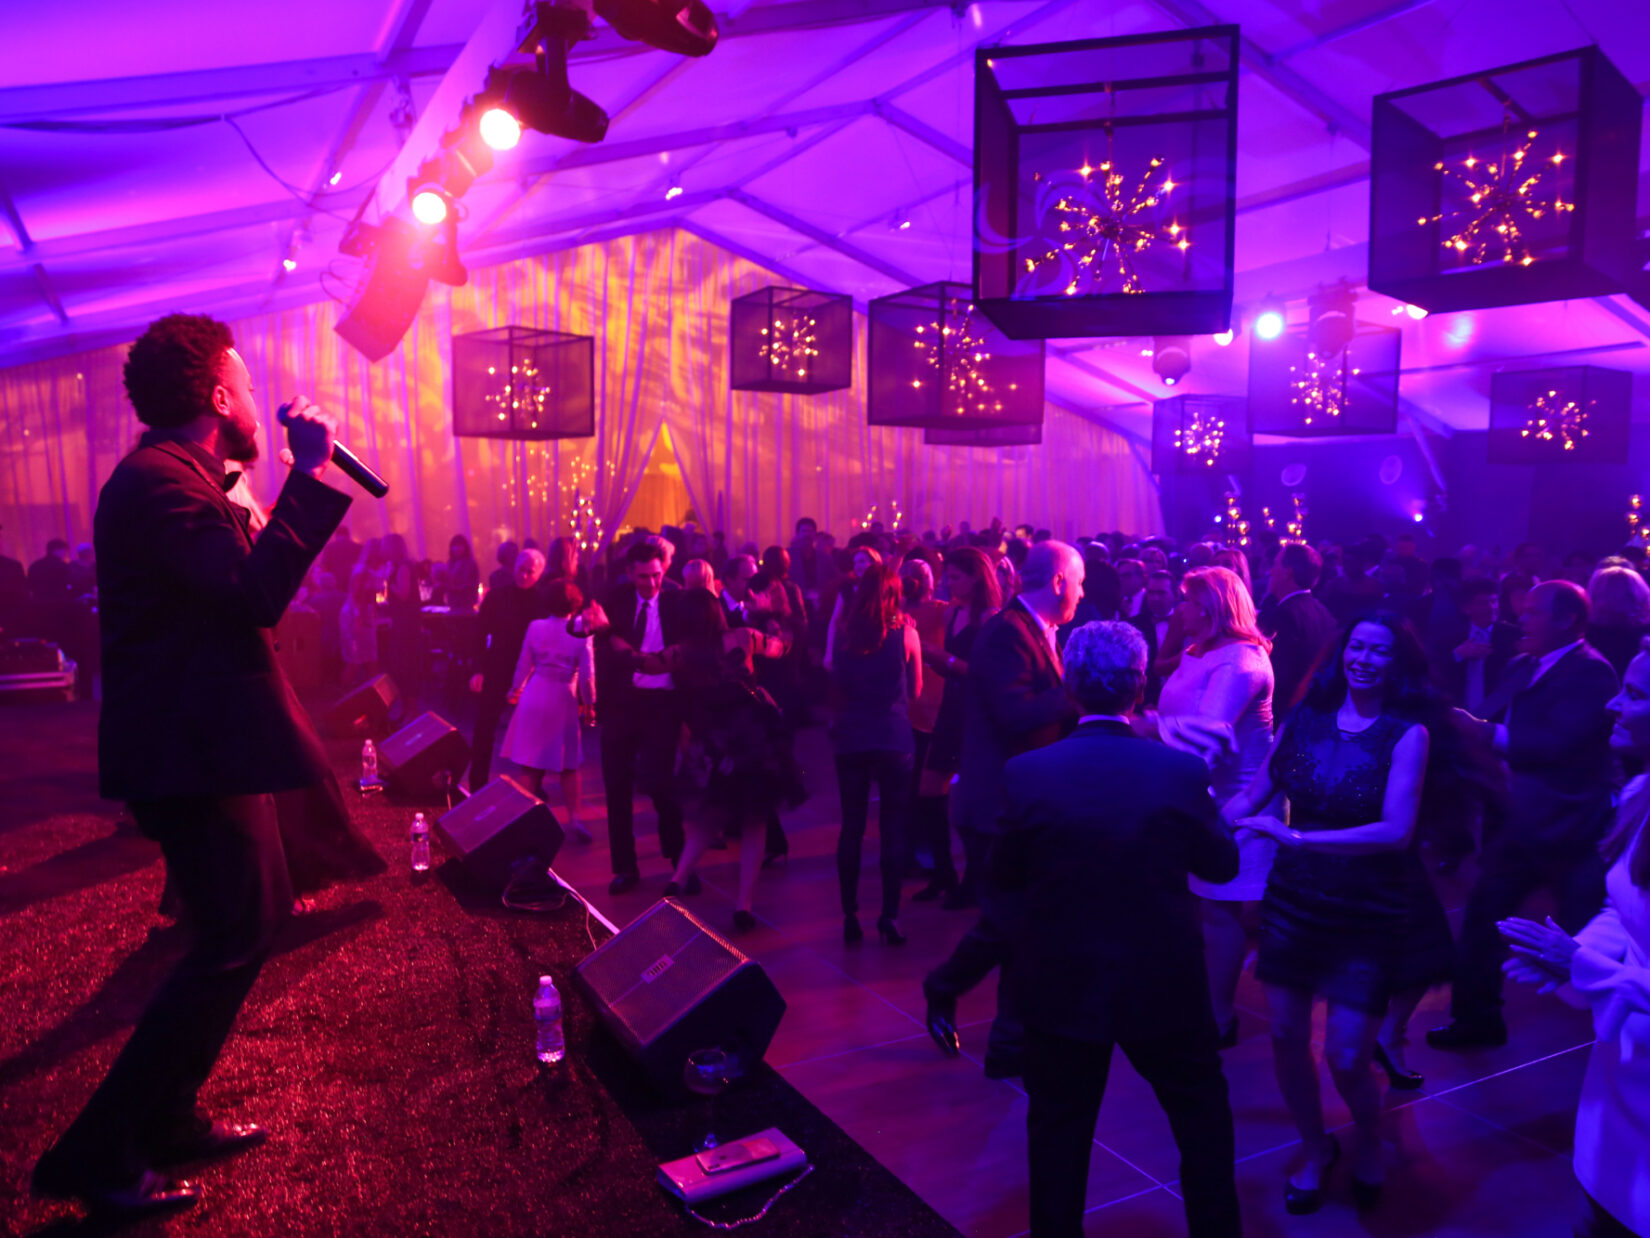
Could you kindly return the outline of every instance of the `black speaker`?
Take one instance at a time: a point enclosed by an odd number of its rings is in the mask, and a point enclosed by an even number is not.
[[[680,905],[667,899],[655,904],[575,968],[575,976],[592,999],[603,1022],[664,1094],[678,1098],[688,1095],[682,1076],[687,1056],[700,1049],[721,1048],[737,1054],[746,1073],[763,1058],[784,1013],[787,1004],[763,969]]]
[[[433,713],[426,712],[383,741],[378,748],[379,773],[389,791],[401,797],[445,799],[469,760],[469,746],[455,726]]]
[[[531,859],[541,871],[551,865],[565,836],[548,806],[507,776],[495,779],[437,820],[435,829],[445,846],[478,881],[502,893],[524,861]]]
[[[380,739],[390,734],[392,709],[399,699],[398,689],[389,675],[380,674],[353,689],[330,707],[326,715],[327,728],[333,734],[341,737],[366,736]]]

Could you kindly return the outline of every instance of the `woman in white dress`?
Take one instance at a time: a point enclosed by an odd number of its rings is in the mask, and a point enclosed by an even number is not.
[[[1536,983],[1593,1012],[1595,1035],[1577,1111],[1573,1160],[1575,1172],[1591,1203],[1592,1216],[1574,1231],[1583,1238],[1629,1238],[1650,1233],[1650,1144],[1643,1115],[1650,1113],[1650,836],[1650,776],[1640,775],[1622,791],[1616,828],[1603,846],[1611,865],[1607,878],[1607,901],[1603,911],[1572,939],[1549,918],[1544,925],[1519,918],[1500,924],[1514,954],[1503,967],[1515,979]],[[1621,691],[1609,707],[1618,715],[1610,744],[1620,755],[1650,760],[1650,652],[1640,652],[1628,666]]]
[[[593,639],[575,636],[567,632],[568,618],[583,606],[583,596],[572,579],[553,580],[546,593],[551,616],[529,624],[516,668],[509,700],[518,704],[504,739],[502,755],[526,769],[533,793],[543,798],[546,772],[559,772],[567,818],[566,831],[580,842],[590,842],[590,834],[581,821],[581,720],[594,705]]]
[[[1167,744],[1202,755],[1211,767],[1211,788],[1220,807],[1246,787],[1269,754],[1273,729],[1270,643],[1259,630],[1253,601],[1243,581],[1231,569],[1215,566],[1189,571],[1183,583],[1184,597],[1175,615],[1185,636],[1185,652],[1161,689],[1157,718],[1157,733]],[[1248,947],[1242,905],[1262,898],[1277,845],[1273,839],[1246,833],[1239,838],[1241,868],[1237,879],[1216,886],[1191,877],[1191,887],[1202,899],[1211,998],[1224,1047],[1237,1043],[1235,995]]]

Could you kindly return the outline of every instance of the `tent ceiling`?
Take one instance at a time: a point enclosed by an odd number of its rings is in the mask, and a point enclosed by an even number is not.
[[[591,147],[530,134],[466,195],[460,247],[471,266],[661,226],[681,226],[797,280],[870,299],[911,283],[969,278],[972,51],[981,41],[1041,42],[1235,21],[1244,35],[1239,144],[1238,304],[1273,294],[1302,298],[1321,282],[1367,274],[1369,104],[1372,94],[1597,42],[1631,81],[1650,83],[1650,8],[1603,0],[986,0],[964,6],[923,0],[735,0],[723,5],[723,43],[710,58],[693,62],[621,41],[606,27],[574,53],[573,82],[613,117],[607,141]],[[122,338],[167,308],[203,309],[227,317],[319,299],[338,287],[325,276],[344,224],[404,146],[396,108],[422,114],[490,8],[473,0],[214,0],[86,1],[76,5],[8,5],[0,18],[0,365]],[[1650,372],[1650,313],[1623,297],[1395,320],[1392,301],[1366,293],[1360,314],[1404,326],[1404,404],[1414,423],[1445,431],[1484,425],[1489,375],[1501,365],[1593,363]],[[1164,394],[1137,339],[1051,342],[1051,396],[1141,431],[1151,398]],[[1242,392],[1247,340],[1224,349],[1199,339],[1184,392]],[[108,132],[43,131],[15,125],[43,121],[99,122]],[[196,120],[167,130],[133,122]],[[480,83],[454,80],[445,89],[473,93]]]

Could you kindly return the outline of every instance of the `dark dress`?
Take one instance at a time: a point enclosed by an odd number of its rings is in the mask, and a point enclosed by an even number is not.
[[[952,680],[942,698],[927,755],[927,769],[947,782],[957,770],[962,741],[964,706],[964,693],[961,680]],[[946,653],[966,664],[981,626],[981,622],[972,622],[953,632],[948,616],[944,644]]]
[[[1299,848],[1280,847],[1263,900],[1256,977],[1263,983],[1320,994],[1337,1004],[1380,1016],[1394,993],[1447,979],[1453,955],[1448,927],[1414,842],[1407,849],[1359,855],[1336,855]],[[1341,731],[1335,714],[1302,707],[1293,716],[1271,764],[1274,785],[1289,798],[1292,827],[1303,832],[1348,829],[1380,820],[1395,746],[1411,724],[1386,714],[1358,734]]]

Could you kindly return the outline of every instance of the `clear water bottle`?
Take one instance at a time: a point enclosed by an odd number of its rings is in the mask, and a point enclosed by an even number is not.
[[[411,866],[414,873],[428,872],[431,866],[431,853],[429,837],[429,827],[424,814],[420,812],[415,815],[411,830]]]
[[[561,999],[550,975],[541,975],[534,1003],[537,1057],[542,1063],[553,1064],[560,1062],[565,1055],[565,1041],[563,1028]]]
[[[361,763],[361,784],[365,786],[374,784],[378,781],[377,756],[377,750],[372,740],[368,738],[365,742],[362,750]]]

